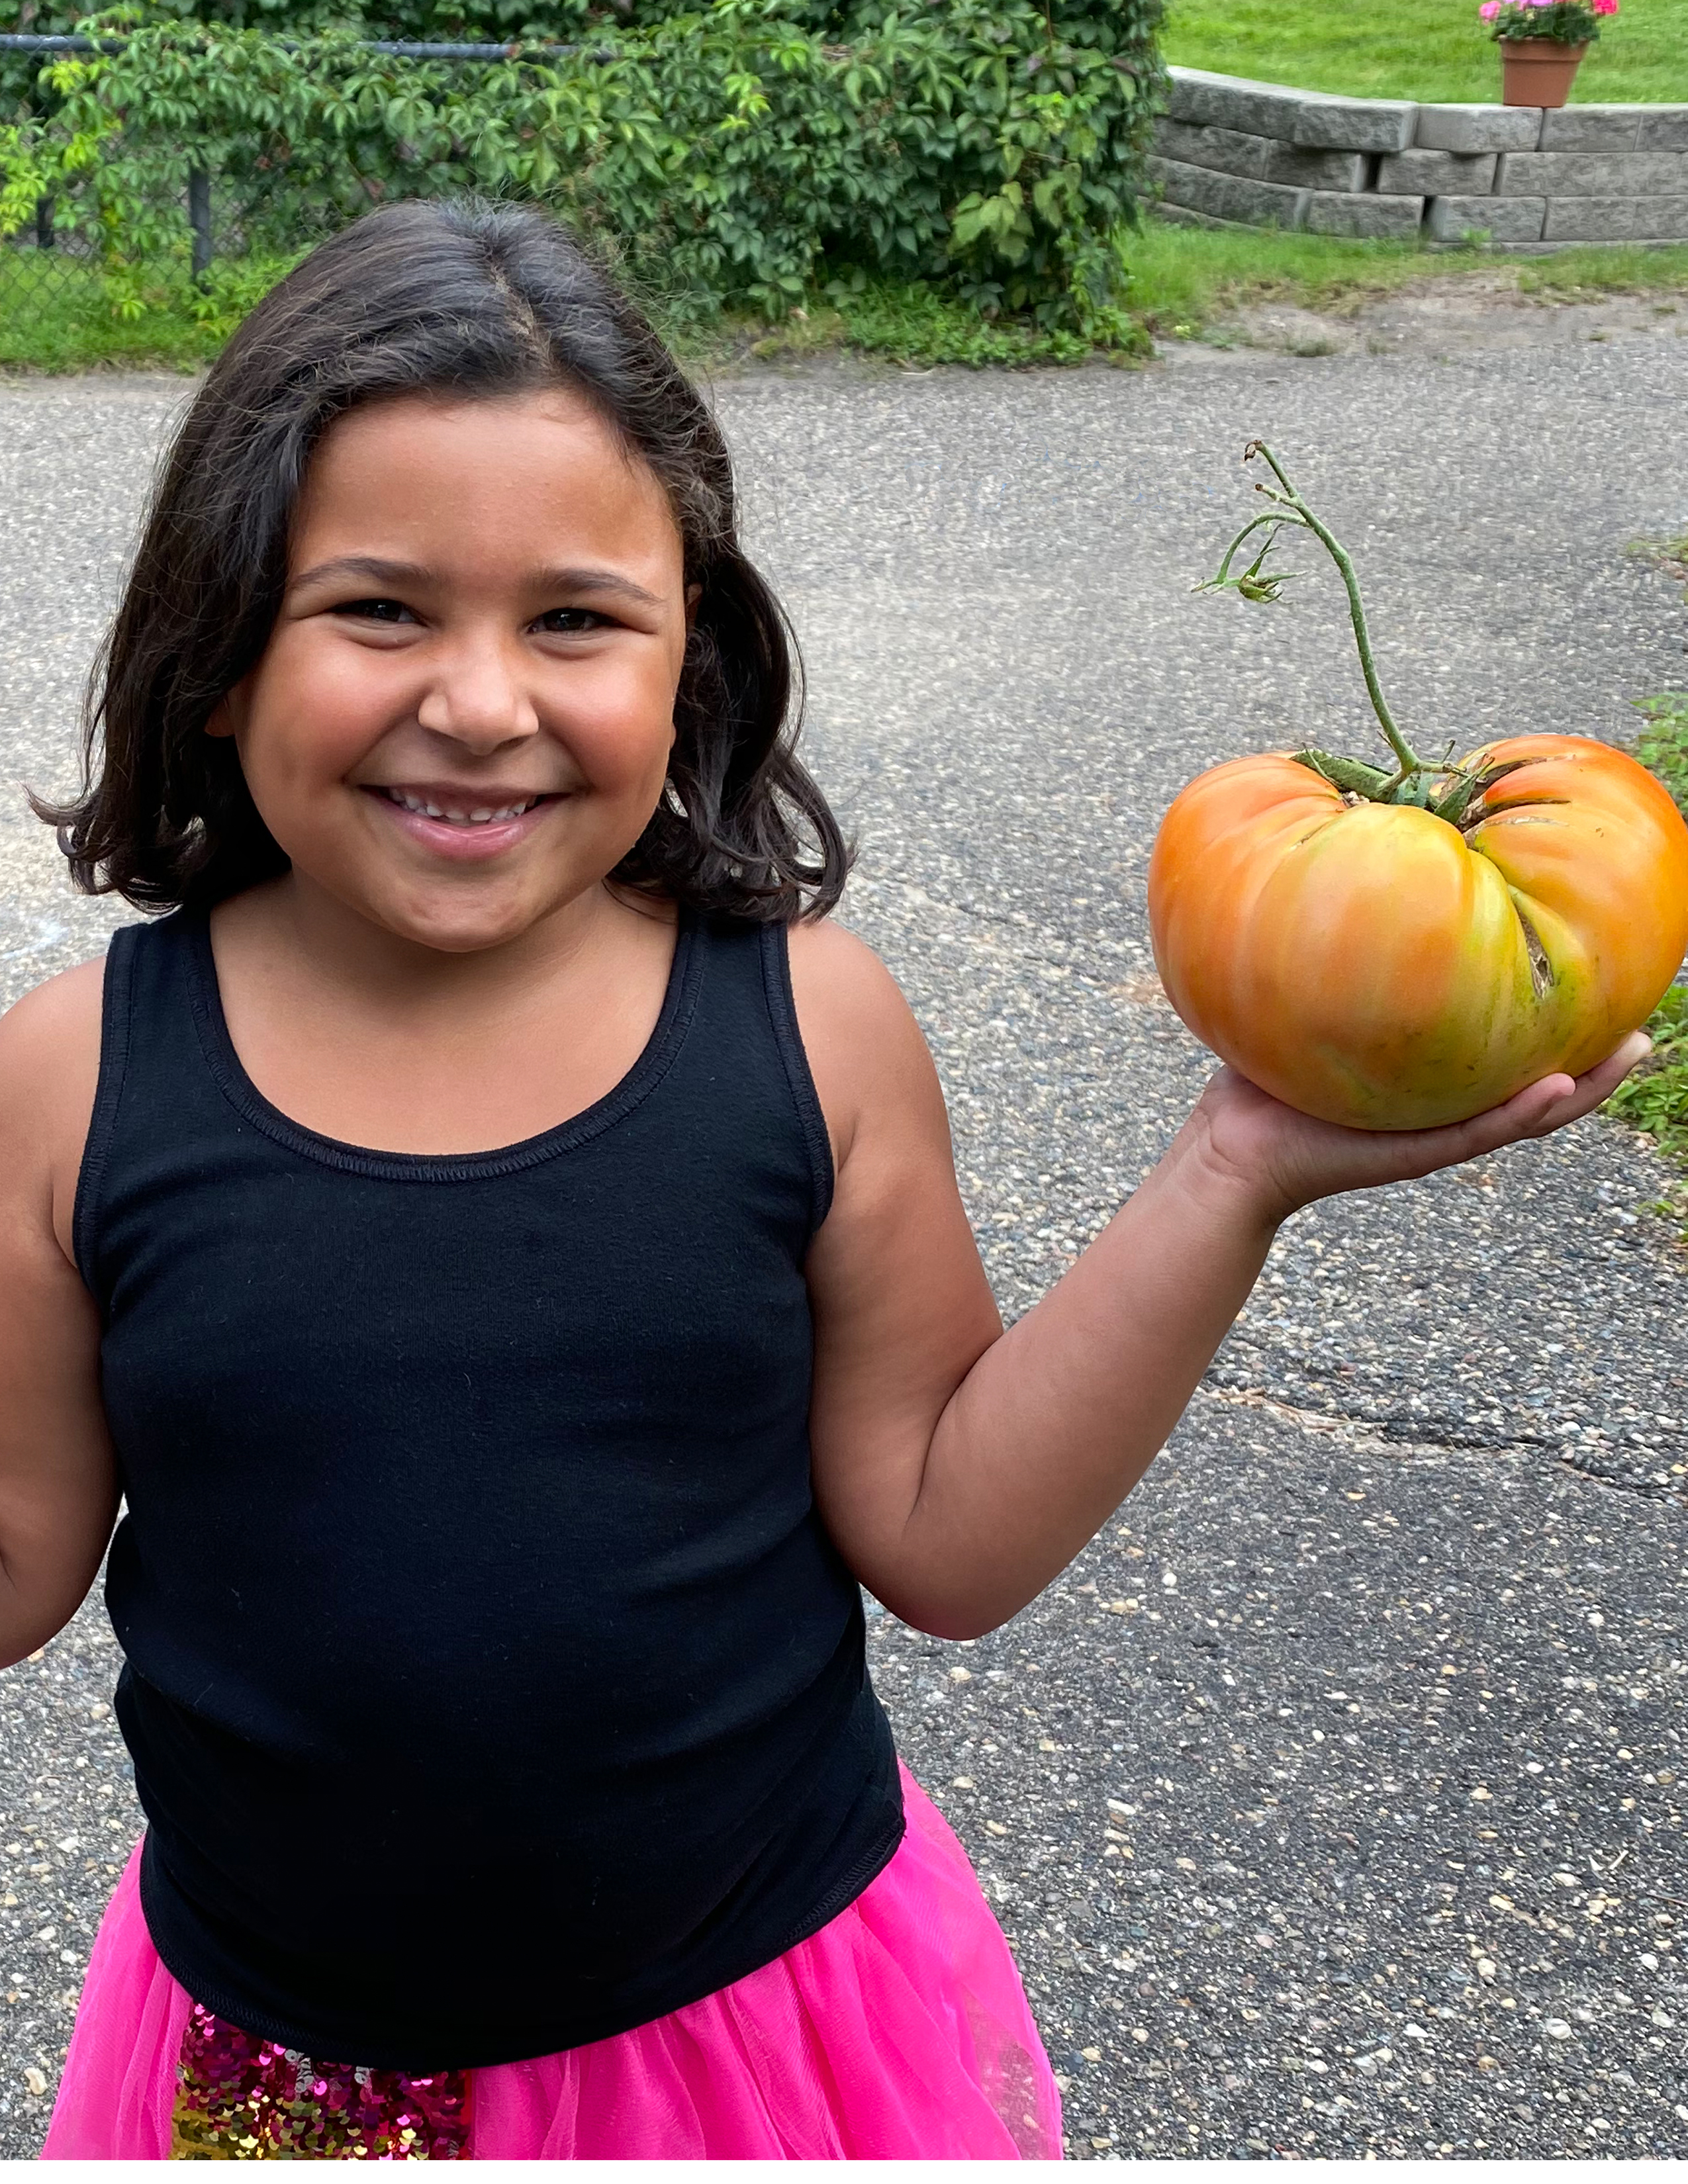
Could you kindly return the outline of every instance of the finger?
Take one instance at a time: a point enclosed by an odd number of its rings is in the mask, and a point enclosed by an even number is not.
[[[1400,1151],[1410,1160],[1422,1162],[1423,1173],[1477,1159],[1526,1138],[1546,1134],[1598,1104],[1605,1093],[1592,1089],[1584,1102],[1590,1078],[1579,1080],[1557,1072],[1526,1087],[1504,1103],[1461,1123],[1435,1130],[1407,1134],[1399,1141]]]
[[[1627,1076],[1646,1060],[1652,1051],[1652,1041],[1646,1032],[1638,1030],[1630,1034],[1606,1061],[1590,1072],[1579,1083],[1600,1085],[1600,1097],[1607,1097]]]
[[[1541,1135],[1594,1112],[1610,1098],[1626,1077],[1649,1056],[1652,1044],[1644,1033],[1630,1034],[1608,1057],[1576,1079],[1568,1092],[1563,1090],[1535,1125],[1532,1134]]]
[[[1426,1130],[1372,1134],[1372,1158],[1379,1171],[1375,1180],[1411,1180],[1480,1157],[1528,1134],[1544,1105],[1538,1087],[1530,1087],[1502,1106],[1491,1109],[1466,1121]],[[1515,1114],[1520,1102],[1525,1106],[1523,1120]],[[1558,1081],[1568,1088],[1572,1081],[1567,1077]]]
[[[1524,1138],[1540,1134],[1569,1117],[1559,1112],[1575,1095],[1575,1082],[1568,1075],[1561,1073],[1537,1081],[1506,1102],[1445,1132],[1428,1134],[1446,1142],[1437,1148],[1440,1165],[1453,1165],[1490,1154]]]
[[[1574,1079],[1562,1071],[1539,1080],[1490,1112],[1473,1118],[1468,1127],[1479,1139],[1496,1134],[1496,1147],[1523,1135],[1539,1135],[1563,1126],[1600,1106],[1652,1050],[1652,1041],[1644,1032],[1630,1033],[1604,1061]]]

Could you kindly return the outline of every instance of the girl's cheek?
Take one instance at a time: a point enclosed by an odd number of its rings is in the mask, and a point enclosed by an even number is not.
[[[254,685],[242,745],[242,761],[256,794],[260,781],[281,793],[296,794],[337,780],[362,760],[415,701],[407,697],[399,660],[377,654],[344,654],[326,660],[304,644],[295,648],[276,646]]]
[[[660,677],[652,677],[645,688],[597,694],[597,704],[585,693],[558,721],[557,732],[588,780],[607,794],[645,792],[655,783],[658,793],[674,740],[672,688]]]
[[[307,704],[298,710],[299,730],[315,756],[354,764],[396,726],[415,717],[426,694],[426,684],[404,655],[372,652],[342,657],[326,667],[306,685]]]

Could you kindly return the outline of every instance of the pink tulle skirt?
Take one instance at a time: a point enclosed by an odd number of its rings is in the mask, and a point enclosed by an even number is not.
[[[905,1770],[908,1831],[894,1858],[858,1899],[819,1932],[749,1977],[657,2020],[586,2047],[473,2072],[471,2155],[484,2159],[1060,2159],[1060,2100],[1005,1938],[954,1834]],[[42,2159],[159,2159],[170,2154],[178,2061],[193,2003],[153,1950],[139,1902],[137,1847],[101,1922]]]

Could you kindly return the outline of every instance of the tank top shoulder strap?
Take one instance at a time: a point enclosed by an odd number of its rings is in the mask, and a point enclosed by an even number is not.
[[[761,1057],[775,1064],[789,1109],[794,1112],[810,1174],[811,1190],[811,1227],[818,1229],[830,1207],[834,1180],[829,1137],[798,1026],[790,976],[788,928],[783,923],[761,924],[724,917],[700,917],[697,939],[704,957],[704,973],[689,1059],[721,1079],[755,1070]]]
[[[149,1106],[160,1091],[179,1099],[191,1080],[189,1049],[195,1050],[189,981],[190,912],[181,911],[118,928],[109,942],[103,980],[100,1062],[95,1101],[80,1171],[73,1222],[73,1239],[79,1270],[93,1287],[92,1264],[103,1189],[121,1112],[137,1082]],[[174,1051],[175,1067],[165,1062],[164,1075],[175,1081],[167,1088],[159,1084],[159,1062]]]

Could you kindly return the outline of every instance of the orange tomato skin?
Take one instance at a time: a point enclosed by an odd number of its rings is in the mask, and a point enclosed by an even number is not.
[[[1284,753],[1230,760],[1200,776],[1176,798],[1157,835],[1149,872],[1149,909],[1156,967],[1173,1006],[1199,1039],[1266,1091],[1313,1117],[1367,1130],[1428,1128],[1466,1119],[1556,1071],[1581,1074],[1648,1017],[1688,953],[1688,827],[1660,783],[1626,754],[1590,738],[1537,734],[1485,745],[1462,765],[1525,761],[1473,801],[1468,832],[1415,807],[1349,802],[1320,776]]]

